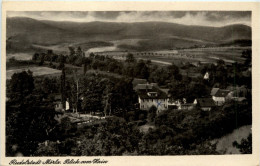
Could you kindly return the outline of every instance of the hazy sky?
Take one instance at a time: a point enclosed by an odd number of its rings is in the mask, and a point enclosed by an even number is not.
[[[93,11],[89,12],[81,11],[46,11],[43,12],[39,11],[8,11],[7,14],[8,17],[13,17],[17,16],[22,17],[28,17],[41,20],[66,21],[87,22],[96,21],[119,22],[134,22],[157,21],[162,21],[167,22],[178,23],[188,25],[218,26],[216,27],[232,24],[243,24],[251,26],[251,11],[189,11],[103,11],[99,11],[95,12]]]

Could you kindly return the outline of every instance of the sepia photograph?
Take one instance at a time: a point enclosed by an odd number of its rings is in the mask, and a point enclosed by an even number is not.
[[[65,10],[55,10],[8,10],[5,14],[6,21],[5,50],[5,73],[5,87],[1,87],[5,96],[5,117],[0,117],[4,124],[5,135],[0,134],[5,141],[4,157],[59,157],[72,156],[76,157],[89,156],[143,156],[238,155],[244,154],[252,155],[253,143],[252,121],[253,117],[252,108],[252,41],[254,37],[252,31],[252,10],[246,10],[112,10],[79,11]],[[9,165],[18,165],[23,163],[12,161]]]

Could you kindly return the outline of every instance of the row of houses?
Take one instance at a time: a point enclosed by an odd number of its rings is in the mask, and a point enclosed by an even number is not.
[[[170,100],[170,97],[168,93],[168,89],[163,89],[159,87],[156,83],[144,83],[142,84],[137,84],[134,88],[138,95],[138,100],[139,106],[141,110],[149,110],[152,106],[156,107],[158,112],[169,109],[192,109],[196,106],[205,111],[209,111],[213,108],[215,107],[224,105],[227,101],[232,100],[238,101],[241,102],[246,101],[246,97],[237,97],[234,93],[236,92],[234,91],[217,88],[212,88],[210,96],[212,97],[203,98],[199,98],[195,99],[193,103],[186,103],[186,99],[183,99],[183,101],[179,100]]]
[[[149,83],[144,79],[135,79],[132,83],[135,90],[138,96],[138,105],[141,110],[149,110],[152,106],[156,106],[158,113],[164,110],[173,109],[184,109],[188,110],[192,109],[196,106],[205,111],[209,111],[215,107],[224,105],[228,101],[232,100],[240,102],[246,101],[246,91],[245,87],[237,88],[239,87],[232,87],[228,89],[213,88],[210,93],[210,97],[204,98],[197,98],[191,103],[187,103],[185,98],[182,100],[174,100],[170,99],[169,92],[168,94],[169,89],[164,89],[159,87],[157,83]],[[70,109],[70,105],[67,99],[62,105],[62,98],[60,94],[55,94],[55,111],[63,112]]]

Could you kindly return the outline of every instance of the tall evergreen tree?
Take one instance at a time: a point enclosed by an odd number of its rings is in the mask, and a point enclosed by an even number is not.
[[[65,69],[63,66],[62,73],[60,81],[61,79],[61,88],[60,89],[61,93],[61,97],[63,108],[65,108],[65,103],[66,99],[65,92],[66,92],[65,88],[66,78],[65,73]]]

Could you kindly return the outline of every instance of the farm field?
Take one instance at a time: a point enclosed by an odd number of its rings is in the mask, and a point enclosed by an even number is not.
[[[11,79],[11,78],[14,73],[18,73],[23,71],[27,71],[29,69],[32,73],[33,71],[33,76],[39,76],[48,75],[52,75],[61,74],[61,70],[58,70],[46,67],[32,67],[30,66],[29,68],[25,67],[16,69],[11,69],[6,71],[6,80]]]
[[[96,54],[110,56],[116,59],[123,60],[124,60],[126,56],[128,53],[132,53],[136,58],[141,59],[145,59],[145,60],[149,59],[154,63],[156,63],[160,65],[169,65],[173,62],[177,65],[184,62],[197,63],[195,62],[206,63],[215,63],[220,59],[224,60],[227,64],[235,63],[236,62],[240,63],[244,63],[245,59],[241,57],[243,51],[249,49],[251,49],[251,47],[218,47],[216,48],[198,48],[194,49],[172,50],[164,50],[154,51],[138,52],[116,51],[103,51],[96,48]]]
[[[7,61],[12,58],[15,58],[17,60],[31,60],[32,58],[32,54],[26,53],[15,53],[11,54],[12,53],[6,55],[6,59]]]

